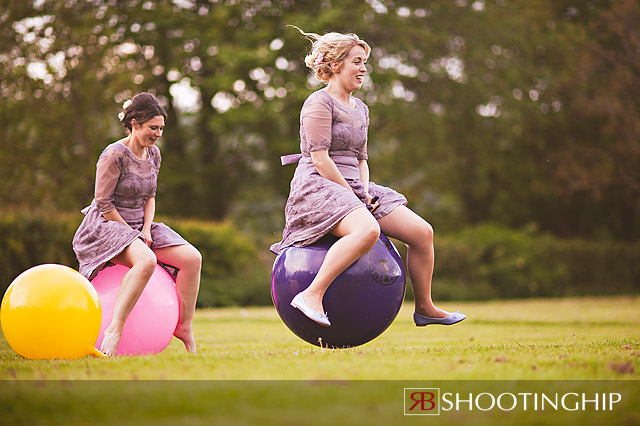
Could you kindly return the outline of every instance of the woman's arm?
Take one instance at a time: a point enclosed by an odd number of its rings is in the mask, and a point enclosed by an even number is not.
[[[360,179],[364,186],[365,192],[365,194],[369,195],[369,172],[368,163],[366,159],[360,159],[362,160],[358,160]]]
[[[313,102],[304,105],[301,113],[302,117],[302,122],[308,143],[312,161],[316,169],[321,176],[351,190],[351,188],[329,155],[332,137],[332,114],[328,106],[316,97]]]
[[[334,162],[330,157],[327,150],[320,150],[311,152],[312,161],[316,169],[321,176],[349,189],[352,190],[352,189],[343,176]]]
[[[155,214],[155,197],[149,197],[145,205],[144,210],[144,216],[142,232],[145,238],[147,245],[150,247],[152,243],[151,231],[151,227]]]
[[[105,219],[113,221],[117,221],[127,226],[129,226],[129,225],[122,217],[119,213],[115,207],[114,209],[102,214]]]
[[[117,210],[114,201],[114,193],[120,174],[120,165],[121,152],[113,145],[109,145],[101,155],[98,161],[97,166],[94,197],[96,206],[104,218],[111,221],[116,221],[128,226],[129,225],[122,217]]]
[[[371,206],[369,210],[373,211],[379,206],[378,197],[372,197],[369,193],[369,172],[368,163],[366,159],[359,159],[358,162],[359,169],[360,179],[364,186],[365,194],[367,201],[367,206]]]

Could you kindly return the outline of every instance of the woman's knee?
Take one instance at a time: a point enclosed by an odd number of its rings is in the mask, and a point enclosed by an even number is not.
[[[157,262],[157,258],[155,254],[146,244],[139,240],[134,240],[122,253],[110,260],[117,264],[121,264],[129,268],[135,268],[139,270],[142,270],[151,275],[155,269]]]
[[[412,230],[412,240],[407,243],[410,245],[433,244],[434,235],[434,231],[432,226],[428,222],[424,221],[419,225]]]
[[[149,250],[143,253],[139,254],[133,263],[133,267],[141,269],[144,273],[148,275],[152,275],[154,271],[157,264],[157,258],[153,251]]]
[[[197,250],[194,246],[188,245],[187,253],[185,256],[185,261],[191,268],[200,270],[202,265],[202,256],[198,249]]]
[[[380,235],[380,227],[377,221],[371,217],[371,220],[364,221],[359,227],[358,232],[359,236],[362,240],[364,244],[368,246],[369,248],[374,246],[378,239]]]
[[[181,270],[200,271],[202,263],[202,255],[195,247],[189,244],[173,246],[157,250],[157,255],[161,262],[171,265]]]

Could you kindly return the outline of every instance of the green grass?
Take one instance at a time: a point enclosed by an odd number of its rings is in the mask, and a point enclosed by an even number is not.
[[[123,413],[135,424],[214,424],[285,424],[366,424],[425,423],[424,417],[402,417],[403,387],[459,386],[463,389],[484,389],[518,385],[544,389],[548,383],[575,385],[592,392],[604,392],[604,387],[625,388],[636,402],[640,400],[640,297],[621,297],[442,303],[443,309],[462,309],[469,317],[462,323],[452,327],[415,327],[411,320],[412,306],[405,305],[393,325],[382,335],[364,346],[340,350],[320,349],[299,339],[282,324],[274,308],[229,308],[198,311],[194,323],[199,355],[188,354],[176,339],[159,355],[100,359],[88,357],[78,360],[26,360],[12,350],[4,339],[0,339],[0,378],[5,382],[0,391],[0,424],[91,424],[98,417],[102,425],[123,424]],[[497,419],[519,424],[553,424],[561,419],[566,423],[594,424],[640,424],[640,406],[627,401],[614,413],[565,412],[561,413],[499,412],[448,413],[448,421],[467,421],[471,415],[475,424],[496,424]],[[319,409],[324,415],[309,415]]]
[[[467,320],[453,327],[431,326],[420,328],[414,326],[411,319],[412,307],[406,304],[391,327],[378,338],[360,347],[338,350],[327,350],[310,345],[293,335],[281,322],[274,308],[229,308],[198,311],[193,325],[200,350],[197,356],[187,354],[176,338],[165,351],[157,355],[104,359],[86,358],[78,360],[27,360],[16,354],[4,339],[0,340],[0,379],[74,380],[83,379],[151,380],[155,379],[262,380],[398,380],[420,379],[441,380],[635,379],[640,379],[640,297],[605,298],[560,299],[442,304],[445,309],[461,308],[468,316]]]

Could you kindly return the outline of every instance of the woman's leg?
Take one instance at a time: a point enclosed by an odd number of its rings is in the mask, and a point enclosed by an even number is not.
[[[431,297],[431,288],[434,263],[433,229],[430,224],[408,208],[401,205],[396,208],[390,213],[378,221],[382,232],[389,237],[393,237],[407,244],[407,268],[411,279],[415,302],[415,313],[432,318],[445,318],[451,314],[438,308],[434,304]]]
[[[113,319],[105,331],[103,341],[101,347],[101,351],[107,355],[112,356],[116,354],[126,320],[139,298],[155,269],[156,263],[156,256],[146,244],[139,239],[136,239],[122,252],[111,261],[131,268],[123,278],[119,289],[114,308]]]
[[[174,336],[183,341],[188,352],[196,353],[196,346],[192,328],[192,324],[199,290],[202,259],[200,252],[194,247],[190,245],[178,245],[164,248],[156,249],[155,253],[159,261],[175,267],[179,269],[176,281],[176,286],[180,305],[179,310],[179,320],[176,328],[174,332]]]
[[[344,217],[330,233],[340,237],[330,248],[316,276],[310,285],[302,293],[305,302],[309,308],[319,313],[325,313],[322,301],[325,292],[334,279],[360,257],[369,251],[375,244],[379,236],[380,228],[376,220],[366,208],[362,207],[354,210]]]

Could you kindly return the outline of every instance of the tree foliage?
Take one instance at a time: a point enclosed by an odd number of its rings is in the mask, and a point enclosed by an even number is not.
[[[558,234],[634,239],[640,235],[640,100],[640,6],[635,0],[535,0],[527,2],[487,0],[439,2],[376,0],[359,1],[245,0],[126,0],[48,0],[5,2],[0,6],[0,199],[4,208],[79,209],[91,201],[96,158],[105,145],[125,135],[116,117],[122,102],[140,90],[153,92],[160,98],[170,115],[162,142],[163,164],[157,196],[160,213],[216,219],[232,216],[268,232],[278,232],[293,167],[280,167],[278,156],[298,151],[299,110],[305,97],[319,87],[302,63],[309,44],[289,23],[311,32],[356,32],[374,48],[368,64],[370,74],[358,95],[370,106],[369,150],[372,179],[407,194],[411,207],[441,229],[454,229],[469,224],[492,221],[515,227],[531,224]]]

